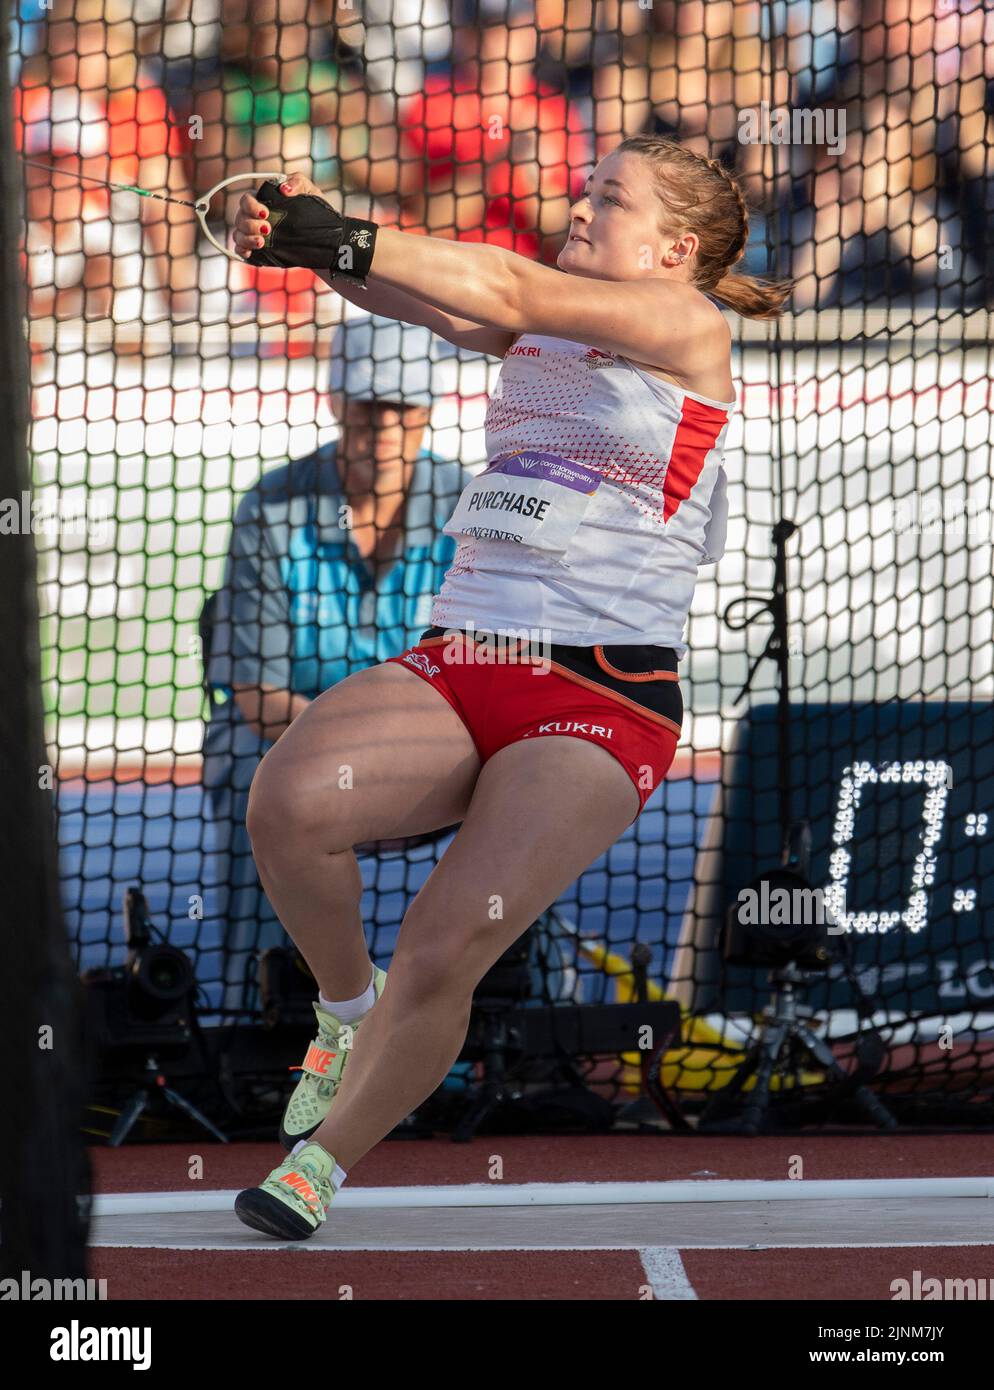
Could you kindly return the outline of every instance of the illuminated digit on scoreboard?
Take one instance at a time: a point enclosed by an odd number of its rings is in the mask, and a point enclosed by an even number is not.
[[[928,907],[928,889],[934,881],[936,858],[935,848],[941,837],[946,810],[948,766],[944,761],[893,762],[876,765],[864,761],[843,769],[832,839],[835,846],[829,860],[831,881],[824,890],[826,906],[834,914],[836,929],[879,932],[901,925],[917,933],[927,925]],[[923,801],[922,850],[916,855],[909,898],[903,911],[848,912],[845,907],[845,897],[851,869],[851,852],[845,847],[853,840],[856,818],[864,785],[904,783],[925,784],[928,789]]]

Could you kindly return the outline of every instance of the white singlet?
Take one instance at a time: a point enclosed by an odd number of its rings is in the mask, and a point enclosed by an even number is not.
[[[541,640],[564,645],[643,644],[670,646],[681,659],[688,649],[682,640],[700,564],[714,563],[724,553],[727,502],[722,453],[734,404],[713,401],[655,377],[623,358],[565,339],[529,334],[520,337],[504,359],[485,419],[488,468],[467,486],[444,532],[459,539],[456,554],[432,609],[432,626],[542,633]]]

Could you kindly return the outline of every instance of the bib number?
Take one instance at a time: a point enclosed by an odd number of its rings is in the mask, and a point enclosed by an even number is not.
[[[464,489],[451,519],[443,529],[445,534],[459,538],[508,541],[557,554],[564,553],[602,479],[599,473],[556,455],[525,450],[498,457]]]

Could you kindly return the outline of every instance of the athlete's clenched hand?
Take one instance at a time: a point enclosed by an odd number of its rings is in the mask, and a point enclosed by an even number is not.
[[[268,220],[269,210],[250,193],[241,196],[234,229],[234,245],[240,255],[247,257],[264,245],[264,240],[271,230]],[[298,173],[290,176],[280,187],[280,192],[288,196],[308,194],[322,198],[321,190],[310,180]]]
[[[265,237],[270,229],[267,220],[269,210],[251,194],[247,193],[241,197],[234,227],[234,245],[240,255],[247,258],[254,250],[263,246]]]

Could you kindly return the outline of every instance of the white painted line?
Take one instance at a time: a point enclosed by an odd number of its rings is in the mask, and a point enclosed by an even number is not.
[[[952,1178],[823,1180],[734,1180],[588,1183],[480,1184],[343,1189],[334,1200],[338,1209],[579,1205],[632,1205],[661,1203],[826,1200],[878,1200],[884,1198],[994,1198],[994,1177],[958,1177]],[[230,1210],[238,1191],[189,1191],[95,1195],[91,1209],[94,1216]]]
[[[698,1297],[686,1273],[679,1250],[674,1247],[650,1247],[638,1251],[655,1299],[667,1301],[695,1301]]]

